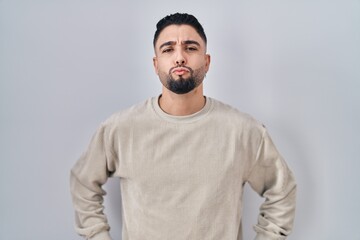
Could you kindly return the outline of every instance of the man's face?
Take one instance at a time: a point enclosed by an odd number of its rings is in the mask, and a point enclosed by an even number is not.
[[[177,94],[184,94],[189,92],[198,87],[202,82],[209,68],[210,60],[210,56],[206,52],[205,42],[203,40],[193,27],[186,25],[170,25],[162,30],[155,45],[155,56],[153,60],[155,70],[160,79],[161,83],[169,90]]]

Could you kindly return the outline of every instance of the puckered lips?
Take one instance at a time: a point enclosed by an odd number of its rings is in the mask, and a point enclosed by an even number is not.
[[[174,68],[170,71],[176,75],[180,76],[190,72],[191,71],[187,68],[183,67],[178,67]]]

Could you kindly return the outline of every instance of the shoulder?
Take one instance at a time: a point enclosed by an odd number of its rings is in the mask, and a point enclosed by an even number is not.
[[[151,107],[151,98],[131,106],[127,108],[120,111],[116,112],[111,115],[104,121],[101,124],[103,127],[114,130],[114,129],[121,128],[128,128],[140,119],[140,118],[143,119],[152,114]]]
[[[211,98],[211,100],[213,104],[213,115],[224,123],[231,125],[241,126],[247,128],[254,129],[258,129],[263,132],[264,127],[265,126],[251,115],[247,113],[243,112],[236,108],[228,104],[222,102],[218,100]]]

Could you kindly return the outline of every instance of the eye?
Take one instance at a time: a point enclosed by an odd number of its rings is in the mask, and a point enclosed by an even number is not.
[[[197,48],[192,46],[188,46],[190,47],[186,47],[186,50],[192,52],[193,51],[197,51]]]
[[[174,50],[171,48],[164,48],[166,49],[162,50],[162,53],[169,53]]]

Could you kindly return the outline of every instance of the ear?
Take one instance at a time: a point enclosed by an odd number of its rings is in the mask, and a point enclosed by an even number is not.
[[[153,56],[153,63],[154,69],[157,75],[159,74],[158,67],[158,63],[156,55],[154,58]]]
[[[205,57],[205,62],[206,72],[208,72],[210,66],[211,58],[210,54],[206,54]]]

